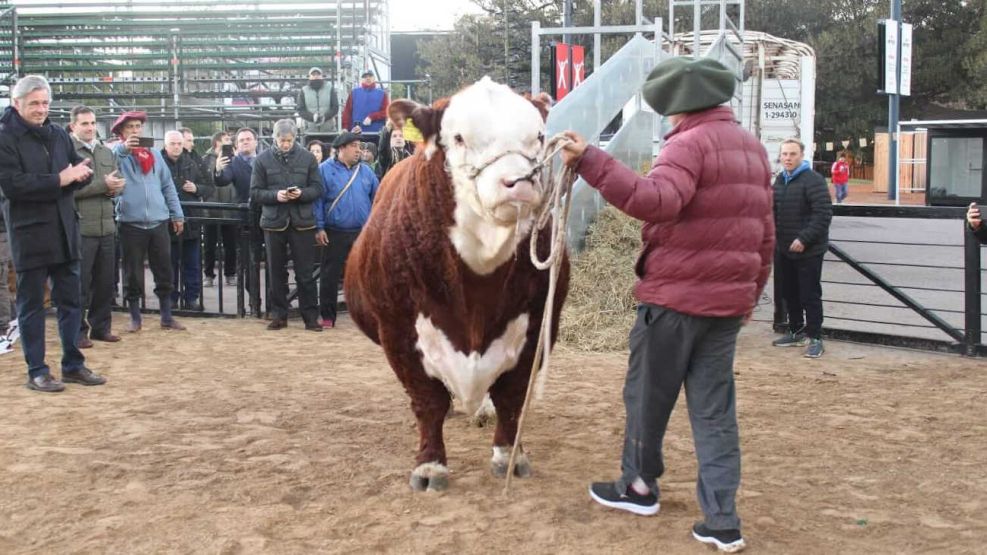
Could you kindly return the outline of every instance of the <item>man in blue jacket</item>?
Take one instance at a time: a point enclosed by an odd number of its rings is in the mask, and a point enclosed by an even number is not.
[[[356,133],[377,133],[382,129],[387,118],[389,99],[387,92],[377,86],[373,72],[367,71],[362,74],[360,85],[352,90],[343,110],[343,129]]]
[[[336,150],[336,157],[323,162],[319,169],[323,183],[323,195],[315,201],[314,208],[317,228],[316,241],[326,247],[320,269],[320,310],[323,328],[334,328],[337,310],[338,285],[346,259],[360,231],[367,221],[379,183],[374,171],[367,165],[361,162],[361,148],[360,135],[344,132],[338,136],[332,145]]]
[[[2,207],[17,277],[17,312],[25,357],[28,367],[28,388],[36,391],[55,392],[64,390],[63,382],[100,385],[106,381],[85,366],[85,359],[77,346],[81,321],[80,280],[81,237],[73,192],[91,181],[92,173],[89,162],[78,155],[67,132],[48,120],[52,92],[48,83],[42,76],[30,75],[18,80],[11,92],[13,106],[5,109],[0,119],[0,189],[3,193]],[[52,283],[51,298],[57,308],[58,326],[63,352],[61,363],[62,381],[53,378],[45,361],[45,333],[44,288],[49,277]]]
[[[184,326],[173,318],[171,294],[173,289],[171,259],[171,242],[168,228],[170,223],[176,234],[181,234],[184,228],[184,216],[170,170],[156,149],[141,147],[139,141],[147,117],[145,112],[124,112],[111,127],[111,133],[119,136],[122,141],[113,148],[120,172],[124,177],[126,184],[117,202],[117,216],[122,254],[125,290],[125,299],[129,306],[131,321],[128,327],[128,332],[139,332],[142,327],[140,300],[144,293],[144,261],[146,256],[155,282],[154,294],[159,298],[162,329],[185,330]]]

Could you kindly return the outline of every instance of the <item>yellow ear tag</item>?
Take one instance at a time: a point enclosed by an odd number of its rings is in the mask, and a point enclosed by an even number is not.
[[[420,130],[415,126],[410,118],[406,118],[402,128],[404,140],[414,143],[424,143],[424,138]]]

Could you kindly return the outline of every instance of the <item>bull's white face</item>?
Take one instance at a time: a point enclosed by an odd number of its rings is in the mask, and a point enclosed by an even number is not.
[[[533,213],[543,202],[543,193],[537,166],[545,139],[545,126],[540,113],[534,105],[505,86],[485,78],[453,96],[441,119],[440,142],[444,149],[458,204],[465,203],[488,223],[500,226],[528,228]]]
[[[456,202],[453,227],[449,231],[450,239],[463,261],[476,273],[486,275],[514,256],[519,241],[526,237],[544,200],[544,194],[537,169],[544,141],[545,126],[540,113],[534,105],[508,88],[485,78],[453,96],[443,112],[439,128],[439,145],[443,148]],[[437,145],[431,141],[426,150],[426,157]]]

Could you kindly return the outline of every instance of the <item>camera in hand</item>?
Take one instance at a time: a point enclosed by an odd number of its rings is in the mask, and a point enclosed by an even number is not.
[[[155,143],[154,138],[150,137],[138,137],[138,147],[147,148],[153,148]]]
[[[221,153],[222,157],[224,157],[232,159],[234,156],[234,146],[229,144],[223,144],[221,147]]]

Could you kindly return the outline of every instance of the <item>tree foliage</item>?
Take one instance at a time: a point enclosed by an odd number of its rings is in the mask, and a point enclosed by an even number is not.
[[[746,28],[806,43],[816,51],[816,141],[830,141],[871,135],[873,128],[887,122],[887,97],[877,94],[878,60],[877,21],[889,17],[888,0],[759,0],[746,3]],[[903,0],[903,19],[915,26],[912,74],[912,96],[902,98],[902,117],[915,117],[932,104],[961,109],[987,109],[987,4],[984,0]],[[421,72],[430,74],[437,95],[446,95],[486,75],[522,91],[530,88],[530,23],[536,19],[544,26],[559,27],[562,23],[563,0],[472,0],[485,13],[462,17],[456,24],[454,33],[432,40],[422,48]],[[635,16],[634,0],[607,0],[602,3],[604,25],[632,24]],[[593,21],[593,1],[573,0],[573,24],[590,26]],[[667,0],[644,0],[645,18],[661,17],[668,22]],[[602,60],[607,58],[627,40],[626,36],[609,35],[601,41]],[[586,48],[587,71],[591,71],[593,39],[591,35],[576,35],[571,41]],[[675,31],[692,29],[690,9],[676,11]],[[547,83],[550,40],[542,40],[542,83]],[[704,17],[715,23],[716,11],[708,8]]]

